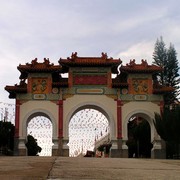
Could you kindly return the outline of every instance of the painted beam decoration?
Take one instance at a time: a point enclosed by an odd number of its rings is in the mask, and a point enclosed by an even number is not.
[[[105,75],[75,75],[74,78],[74,85],[107,85],[107,76]]]

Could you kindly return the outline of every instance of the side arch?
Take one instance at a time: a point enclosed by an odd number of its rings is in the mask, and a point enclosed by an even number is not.
[[[128,140],[128,122],[131,117],[136,115],[140,116],[146,120],[147,120],[150,126],[151,132],[151,143],[154,140],[155,130],[153,122],[154,115],[150,112],[145,110],[137,110],[130,112],[125,118],[123,125],[123,138],[124,140]]]
[[[57,125],[55,119],[52,114],[48,111],[44,109],[35,109],[37,110],[33,110],[27,113],[23,120],[23,124],[22,131],[23,129],[22,133],[22,137],[26,138],[27,134],[27,126],[30,120],[35,117],[38,116],[43,116],[47,118],[51,121],[53,129],[53,131],[52,138],[55,139],[57,138]]]
[[[93,102],[82,102],[84,103],[80,103],[71,109],[70,110],[65,119],[65,123],[64,127],[65,131],[64,130],[65,134],[64,135],[67,140],[69,137],[69,133],[68,129],[69,123],[74,114],[75,114],[79,111],[85,109],[93,109],[97,110],[103,114],[107,119],[109,121],[110,131],[110,138],[114,138],[116,133],[115,126],[115,122],[113,116],[107,108],[101,104],[96,102],[95,103]]]

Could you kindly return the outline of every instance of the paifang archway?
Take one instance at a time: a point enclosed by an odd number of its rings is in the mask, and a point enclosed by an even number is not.
[[[119,59],[109,58],[105,52],[99,57],[79,57],[76,53],[72,53],[72,55],[66,59],[60,59],[58,65],[51,64],[48,58],[41,62],[36,59],[32,60],[31,63],[21,64],[17,67],[20,72],[20,83],[13,86],[6,85],[5,89],[10,93],[9,97],[16,99],[15,136],[16,142],[15,144],[17,155],[26,155],[25,140],[26,142],[26,124],[29,118],[39,112],[48,117],[51,121],[53,125],[53,144],[52,155],[65,156],[69,156],[68,138],[68,127],[69,121],[74,113],[78,110],[85,107],[92,107],[101,111],[105,114],[110,124],[110,140],[112,145],[110,155],[112,157],[127,157],[128,153],[126,144],[127,138],[127,118],[135,113],[141,113],[152,119],[155,112],[160,113],[163,107],[163,92],[171,89],[163,88],[159,85],[156,77],[156,73],[163,70],[159,67],[154,65],[149,65],[144,59],[140,64],[136,64],[134,60],[124,66],[120,64],[123,62]],[[151,139],[153,143],[152,158],[158,158],[161,153],[161,141],[154,128],[153,123],[151,123]],[[68,76],[63,76],[64,72]]]

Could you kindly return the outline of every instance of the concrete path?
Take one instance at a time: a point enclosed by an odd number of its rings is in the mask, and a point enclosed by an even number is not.
[[[41,179],[46,180],[51,180],[66,179],[70,180],[89,179],[95,179],[99,180],[103,179],[116,180],[147,180],[176,180],[180,179],[180,160],[165,160],[143,159],[135,159],[113,158],[74,158],[52,157],[4,157],[0,156],[0,180],[30,180],[28,179],[37,180]]]

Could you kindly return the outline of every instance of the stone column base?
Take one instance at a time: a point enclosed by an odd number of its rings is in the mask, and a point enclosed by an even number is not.
[[[128,149],[123,149],[122,152],[122,158],[128,158]]]
[[[27,149],[25,145],[26,140],[24,139],[26,138],[18,138],[17,141],[19,141],[15,143],[18,143],[18,155],[21,156],[27,156]]]
[[[120,157],[119,144],[118,140],[115,138],[113,139],[111,139],[112,146],[111,147],[110,152],[110,156],[111,158],[115,158]]]
[[[25,149],[19,149],[18,151],[18,155],[21,156],[27,156],[27,150]]]
[[[115,158],[128,158],[128,149],[112,149],[110,153],[110,157]]]
[[[63,157],[69,157],[69,149],[63,149],[62,154]]]
[[[18,156],[19,154],[18,143],[19,145],[19,139],[20,138],[16,137],[14,139],[14,153],[13,151],[14,156]]]
[[[53,140],[54,144],[53,149],[52,156],[58,156],[69,157],[69,146],[67,144],[69,140],[67,139],[59,138],[55,140]],[[56,146],[55,144],[56,142]]]
[[[151,154],[151,158],[156,159],[166,159],[166,154],[165,150],[161,149],[152,149]]]
[[[117,140],[112,140],[112,147],[110,153],[110,157],[115,158],[128,158],[128,149],[126,145],[124,145],[126,141],[125,141],[121,139],[115,139]]]
[[[58,138],[53,138],[52,140],[53,144],[52,149],[52,156],[58,156],[59,154],[58,155],[59,149],[59,147]]]
[[[154,140],[153,143],[153,147],[151,151],[151,158],[156,159],[165,159],[166,158],[166,154],[165,145],[163,140]]]
[[[52,156],[58,156],[58,149],[52,149]]]
[[[121,151],[118,149],[111,149],[110,153],[110,157],[113,158],[120,158],[122,155]]]
[[[62,143],[62,156],[65,157],[69,157],[69,146],[67,145],[69,141],[69,139],[63,138]]]

